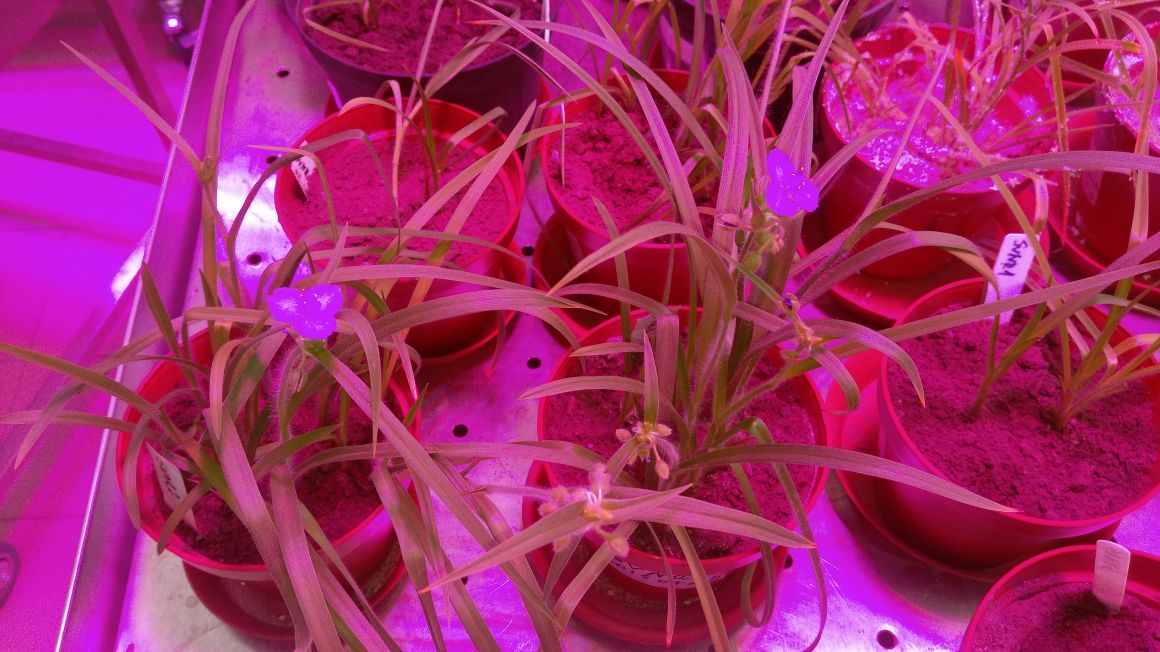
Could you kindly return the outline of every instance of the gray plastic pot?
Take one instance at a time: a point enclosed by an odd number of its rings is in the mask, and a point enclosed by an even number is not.
[[[464,69],[437,92],[433,97],[464,106],[483,115],[497,106],[507,111],[507,117],[499,121],[501,127],[506,133],[539,94],[540,82],[539,72],[514,52],[506,51],[496,58],[476,63]],[[302,7],[313,0],[284,0],[285,8],[307,47],[324,70],[340,101],[344,102],[357,97],[374,97],[387,80],[396,80],[404,94],[410,93],[413,81],[407,72],[398,70],[374,70],[339,58],[318,44],[302,17]],[[519,49],[523,56],[540,63],[543,58],[542,49],[528,41]],[[434,71],[429,71],[420,80],[425,84],[429,82]],[[551,20],[546,14],[543,20]]]

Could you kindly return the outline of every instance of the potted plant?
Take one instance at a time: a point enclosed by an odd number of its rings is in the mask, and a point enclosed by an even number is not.
[[[485,114],[499,106],[508,118],[501,125],[507,132],[539,92],[539,74],[533,63],[540,61],[540,51],[504,28],[490,29],[478,23],[486,14],[477,4],[464,0],[401,2],[393,0],[353,0],[334,2],[311,0],[285,0],[287,12],[317,61],[323,66],[341,101],[389,94],[387,88],[394,83],[404,96],[412,94],[417,79],[426,97],[434,96]],[[491,0],[488,6],[522,19],[543,19],[544,5],[540,0]]]
[[[522,529],[508,540],[449,572],[435,586],[448,586],[477,571],[529,555],[555,605],[553,612],[562,627],[574,615],[610,634],[634,642],[660,644],[711,638],[718,649],[729,649],[728,629],[743,622],[764,623],[772,616],[772,592],[780,546],[807,548],[819,579],[822,571],[805,513],[819,490],[818,466],[843,468],[898,480],[986,509],[1004,509],[900,464],[821,445],[824,429],[815,388],[803,373],[820,365],[832,372],[856,404],[858,395],[833,351],[843,346],[873,348],[914,370],[897,345],[854,323],[805,317],[800,301],[785,291],[796,225],[818,189],[786,150],[769,151],[757,132],[761,114],[737,52],[723,48],[730,105],[723,117],[729,147],[717,192],[710,235],[704,236],[696,196],[668,132],[652,131],[683,222],[657,221],[624,231],[578,263],[546,293],[561,297],[596,291],[623,304],[621,316],[591,331],[557,366],[551,381],[523,395],[540,401],[538,441],[473,447],[477,456],[530,459],[536,462],[525,487],[467,485],[473,496],[515,493],[525,497]],[[620,259],[640,243],[678,235],[685,244],[696,284],[690,308],[670,308],[621,284],[599,288],[576,282],[597,266]],[[660,124],[658,102],[640,90],[660,81],[628,76],[650,126]],[[781,140],[803,158],[802,121]],[[809,106],[809,90],[799,90],[800,114]],[[607,52],[620,52],[619,44],[594,38]],[[808,73],[820,74],[820,58]]]
[[[1131,336],[1119,326],[1125,314],[1139,300],[1110,300],[1110,314],[1105,317],[1076,298],[1046,303],[1016,315],[1010,325],[975,323],[923,336],[903,345],[924,373],[926,407],[911,398],[900,377],[882,367],[877,380],[881,428],[878,447],[882,455],[937,474],[992,499],[1019,509],[1021,513],[999,515],[966,509],[891,485],[884,492],[887,517],[896,532],[924,553],[950,564],[976,570],[1003,566],[1065,541],[1088,541],[1111,534],[1122,517],[1140,506],[1160,490],[1160,465],[1157,404],[1160,388],[1155,384],[1154,335]],[[898,324],[929,320],[980,301],[984,287],[981,281],[963,281],[934,291],[914,304]]]
[[[688,171],[697,203],[706,205],[715,192],[721,170],[725,133],[718,108],[725,103],[724,88],[696,83],[698,75],[676,70],[655,70],[623,48],[610,51],[618,64],[647,80],[647,85],[631,85],[624,74],[610,68],[603,82],[586,73],[580,76],[587,86],[578,98],[562,97],[559,110],[548,114],[547,125],[563,125],[567,128],[541,141],[540,152],[545,181],[562,234],[566,235],[571,257],[577,261],[609,243],[615,235],[643,224],[674,220],[672,180],[661,164],[658,140],[668,140],[682,160],[690,161]],[[688,252],[678,237],[641,243],[625,254],[629,288],[663,303],[686,306],[691,302]],[[607,285],[617,285],[619,271],[610,263],[592,268],[585,280]],[[658,116],[646,117],[639,94],[648,92],[660,97]],[[701,233],[712,232],[712,218],[708,210],[697,213]],[[763,137],[773,137],[772,125],[761,120]],[[559,30],[565,36],[582,37],[582,30]],[[602,39],[589,35],[584,39],[601,45]],[[548,48],[549,55],[559,58],[563,54]]]
[[[309,130],[293,150],[307,155],[308,166],[285,166],[279,170],[275,187],[275,207],[282,227],[292,242],[307,242],[313,255],[334,249],[341,227],[350,227],[352,251],[359,254],[347,262],[424,263],[458,269],[516,282],[523,280],[524,268],[512,246],[524,198],[524,170],[514,151],[526,134],[527,118],[516,124],[509,138],[498,132],[494,125],[468,109],[436,100],[424,100],[408,113],[402,102],[355,101]],[[494,339],[502,325],[495,316],[481,313],[437,322],[409,331],[406,341],[429,363],[454,360]],[[480,288],[460,282],[382,279],[370,285],[391,311],[429,299],[450,296]]]
[[[1044,553],[1026,561],[1010,571],[991,588],[974,614],[959,649],[963,652],[1008,652],[1018,650],[1083,650],[1092,649],[1141,650],[1152,649],[1160,638],[1160,613],[1157,609],[1156,587],[1160,584],[1160,558],[1138,551],[1131,551],[1125,595],[1119,609],[1112,610],[1093,595],[1097,547],[1088,545],[1062,548]]]
[[[649,128],[630,91],[608,87],[618,103],[626,107],[633,128],[627,130],[596,94],[563,103],[560,110],[549,115],[548,125],[567,123],[574,126],[540,142],[540,152],[545,181],[555,212],[570,243],[573,260],[581,259],[611,241],[609,226],[604,216],[608,216],[615,234],[645,223],[672,218],[668,210],[663,181],[652,166],[656,161],[656,147],[646,141],[644,150],[636,139],[650,137]],[[689,303],[689,272],[684,246],[671,240],[667,242],[645,242],[627,255],[629,285],[633,290],[662,301],[680,305]],[[656,74],[673,92],[680,93],[687,89],[688,73],[662,70]],[[617,272],[613,265],[607,265],[591,271],[590,280],[615,286]],[[647,270],[670,270],[668,274],[649,274]]]
[[[919,23],[908,16],[855,42],[857,57],[834,61],[834,75],[823,80],[820,96],[823,161],[860,138],[859,152],[838,174],[834,187],[842,190],[823,194],[818,215],[829,237],[844,235],[877,205],[869,201],[883,186],[885,203],[985,165],[1055,149],[1054,106],[1050,87],[1040,69],[1027,65],[1029,44],[1022,39],[1024,31],[1036,29],[1035,17],[1003,17],[996,13],[986,41],[976,44],[972,32]],[[909,230],[933,230],[971,238],[1003,209],[1015,210],[1014,195],[1029,184],[1033,175],[1012,173],[959,185],[894,215],[889,223]],[[936,248],[922,248],[866,266],[866,272],[887,279],[912,279],[927,276],[951,260],[948,254]],[[889,236],[881,229],[860,239],[860,247],[870,246]],[[845,56],[847,48],[832,48],[830,52]]]

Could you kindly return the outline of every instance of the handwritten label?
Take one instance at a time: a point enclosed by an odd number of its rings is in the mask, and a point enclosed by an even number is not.
[[[1113,613],[1118,612],[1123,602],[1131,558],[1130,550],[1114,542],[1100,539],[1096,544],[1096,552],[1094,572],[1095,575],[1092,590],[1093,595]]]
[[[993,286],[987,285],[985,302],[990,303],[997,300],[1018,296],[1023,290],[1034,256],[1030,242],[1024,233],[1012,233],[1005,236],[992,270],[998,282],[998,293]],[[1005,325],[1011,321],[1013,310],[1000,314],[1000,324]]]
[[[663,572],[658,572],[638,567],[621,558],[615,557],[609,562],[611,566],[624,575],[634,580],[653,587],[665,588],[669,586],[668,579]],[[676,589],[692,589],[696,587],[694,577],[681,575],[672,575],[672,586]],[[710,582],[714,583],[726,578],[725,574],[708,575]]]
[[[150,445],[145,445],[152,460],[164,501],[171,509],[175,509],[178,504],[188,494],[183,476],[179,468],[160,454]],[[197,529],[192,510],[187,510],[183,518],[186,523],[195,530]]]
[[[290,167],[292,172],[304,194],[308,192],[309,184],[309,178],[317,168],[311,158],[303,157],[291,162]]]

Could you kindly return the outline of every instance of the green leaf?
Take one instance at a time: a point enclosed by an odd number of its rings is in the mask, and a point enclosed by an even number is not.
[[[587,506],[580,501],[565,506],[543,517],[499,546],[489,549],[471,561],[450,573],[431,586],[428,590],[434,589],[508,561],[523,557],[534,550],[549,544],[559,539],[574,535],[581,535],[594,524],[582,514]],[[604,500],[602,506],[614,515],[617,521],[632,519],[639,515],[646,514],[688,488],[688,485],[662,492],[649,492],[645,495],[619,500]]]
[[[283,463],[274,467],[271,471],[270,489],[273,503],[273,523],[276,530],[278,543],[285,565],[285,570],[302,610],[305,622],[315,643],[322,649],[338,650],[341,646],[338,634],[312,561],[312,552],[308,546],[301,517],[299,500],[296,494],[292,475],[288,464]]]
[[[673,530],[692,575],[707,624],[716,650],[732,650],[728,632],[723,620],[713,587],[697,553],[694,545],[683,527],[675,526]]]

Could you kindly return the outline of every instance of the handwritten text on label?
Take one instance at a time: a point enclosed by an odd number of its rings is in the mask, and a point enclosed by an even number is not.
[[[1021,233],[1014,233],[1005,235],[993,268],[998,284],[998,293],[993,286],[987,285],[985,302],[990,303],[998,299],[1005,299],[1019,295],[1023,290],[1034,256],[1030,242],[1026,235]],[[1013,312],[1008,310],[1000,315],[1000,323],[1005,325],[1010,322]]]

